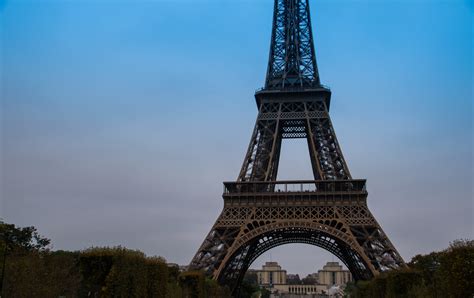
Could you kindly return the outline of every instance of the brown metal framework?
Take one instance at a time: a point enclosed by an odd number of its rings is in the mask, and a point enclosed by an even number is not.
[[[320,84],[313,44],[308,0],[275,0],[275,8],[270,56],[265,88],[255,94],[259,112],[245,159],[236,182],[224,182],[224,209],[191,262],[190,268],[202,270],[237,293],[242,278],[253,261],[264,252],[277,246],[289,243],[305,243],[315,245],[330,251],[346,265],[356,280],[369,279],[380,272],[406,265],[367,207],[366,180],[353,180],[346,163],[329,116],[331,91]],[[315,181],[276,181],[282,140],[285,138],[306,138]]]
[[[309,7],[308,1],[282,0],[276,0],[274,10],[272,37],[267,75],[265,89],[274,89],[298,87],[319,86],[320,82],[316,63]]]

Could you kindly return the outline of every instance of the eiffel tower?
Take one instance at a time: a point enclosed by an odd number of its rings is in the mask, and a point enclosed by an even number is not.
[[[404,261],[367,207],[366,180],[353,179],[344,158],[329,116],[331,93],[330,89],[321,84],[316,61],[308,0],[275,0],[270,54],[265,87],[255,93],[257,107],[259,112],[247,152],[237,182],[224,182],[224,208],[220,215],[190,264],[189,269],[203,270],[220,283],[229,286],[235,295],[245,273],[256,258],[272,248],[289,243],[303,243],[318,246],[332,253],[346,265],[356,280],[369,279],[384,271],[404,266]],[[310,156],[314,180],[288,181],[276,181],[282,140],[286,138],[306,138]]]

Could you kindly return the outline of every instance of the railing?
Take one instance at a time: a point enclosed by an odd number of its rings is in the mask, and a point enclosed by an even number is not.
[[[224,182],[224,194],[262,193],[305,193],[310,192],[314,193],[331,192],[366,192],[366,180],[303,180],[301,181],[283,181],[261,182]]]
[[[298,91],[313,90],[322,88],[323,89],[331,90],[329,86],[321,84],[318,86],[307,86],[303,87],[297,86],[293,87],[277,88],[268,88],[262,87],[255,90],[255,93],[258,93],[264,91]]]

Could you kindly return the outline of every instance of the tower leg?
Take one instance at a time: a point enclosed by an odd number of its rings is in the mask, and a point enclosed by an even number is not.
[[[243,207],[241,203],[233,202],[228,202],[209,234],[191,263],[191,268],[203,270],[220,282],[227,285],[232,289],[236,290],[248,268],[256,258],[271,248],[290,243],[302,243],[311,244],[326,249],[340,259],[349,268],[355,280],[368,279],[386,270],[405,266],[402,259],[368,209],[364,200],[354,198],[357,203],[351,200],[341,202],[339,199],[320,201],[309,201],[304,204],[290,199],[270,207],[260,204],[247,204]]]

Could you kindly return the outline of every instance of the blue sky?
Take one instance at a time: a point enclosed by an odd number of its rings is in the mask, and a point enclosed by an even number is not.
[[[81,249],[94,245],[122,245],[165,257],[172,262],[187,264],[221,211],[222,182],[236,178],[245,154],[257,112],[253,92],[263,85],[267,65],[273,4],[272,0],[234,1],[227,0],[87,1],[8,1],[0,1],[1,83],[1,194],[0,217],[18,225],[36,225],[45,236],[52,238],[56,249]],[[455,238],[473,238],[473,98],[473,4],[469,1],[372,1],[310,0],[316,52],[322,82],[332,88],[331,117],[353,177],[368,179],[369,207],[407,262],[414,255],[444,248]],[[280,261],[289,272],[310,273],[331,257],[320,249],[304,246],[283,246],[257,260],[256,267],[269,258]],[[279,178],[309,178],[310,168],[306,145],[299,141],[285,141]]]

